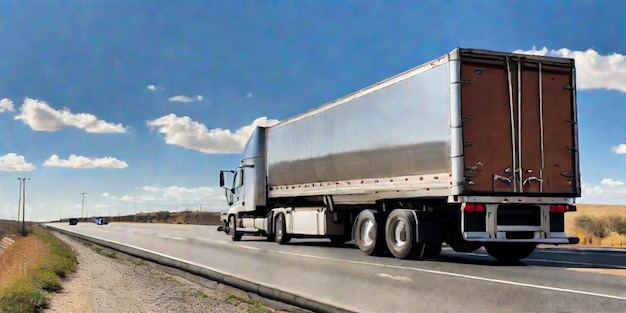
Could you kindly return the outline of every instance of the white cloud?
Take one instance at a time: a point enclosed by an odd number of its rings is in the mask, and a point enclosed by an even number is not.
[[[96,158],[92,158],[71,154],[68,159],[62,159],[57,155],[52,155],[44,162],[43,166],[50,167],[60,167],[69,168],[86,169],[101,168],[116,169],[127,168],[128,164],[125,162],[116,158],[110,157]]]
[[[208,198],[213,197],[216,195],[215,189],[211,187],[205,186],[191,188],[175,186],[163,187],[147,186],[143,186],[141,189],[148,192],[155,193],[160,192],[163,199],[170,198],[168,199],[185,200],[200,200],[204,198]]]
[[[615,180],[608,178],[606,178],[601,180],[601,184],[602,184],[609,187],[616,187],[624,185],[625,183],[621,181]]]
[[[132,196],[126,195],[123,196],[118,199],[121,201],[127,202],[135,200],[136,199]]]
[[[254,95],[250,92],[249,91],[246,95],[246,98],[252,98],[253,96]]]
[[[626,144],[618,144],[620,145],[613,146],[611,150],[615,153],[620,154],[626,154]]]
[[[7,171],[11,172],[18,171],[16,172],[31,171],[36,168],[33,164],[26,161],[24,156],[13,153],[9,153],[3,156],[0,156],[0,171]]]
[[[179,95],[169,98],[170,103],[171,102],[186,102],[184,103],[192,102],[201,101],[205,98],[202,97],[204,96],[198,95],[191,97],[190,97],[183,95]]]
[[[22,120],[24,124],[30,126],[33,130],[40,131],[57,131],[66,127],[75,127],[84,130],[89,133],[125,133],[127,129],[121,124],[115,124],[100,120],[94,115],[85,113],[71,113],[70,109],[64,108],[61,110],[56,110],[48,105],[48,103],[34,99],[26,98],[23,104],[20,108],[20,114],[14,117],[17,120]]]
[[[539,50],[534,47],[530,50],[516,50],[515,53],[521,53],[535,55],[564,57],[576,59],[577,83],[579,89],[596,89],[617,90],[626,93],[626,55],[616,53],[612,53],[607,55],[602,55],[592,49],[588,49],[585,51],[575,51],[564,48],[557,50],[548,50],[547,46]]]
[[[148,186],[143,186],[141,189],[145,191],[152,192],[156,192],[160,190],[158,187]]]
[[[108,192],[104,192],[104,194],[103,192],[101,196],[104,197],[110,197],[110,194]]]
[[[153,85],[147,85],[146,88],[151,91],[155,91],[157,90],[157,86]]]
[[[253,121],[251,125],[245,126],[233,132],[227,129],[222,129],[218,128],[209,130],[204,124],[194,121],[189,116],[179,117],[174,114],[170,114],[151,121],[147,121],[147,125],[153,130],[158,128],[158,132],[165,135],[165,140],[167,144],[176,145],[189,149],[200,151],[208,154],[229,153],[240,153],[250,135],[256,126],[263,126],[267,127],[278,123],[278,120],[268,119],[264,116]]]
[[[222,194],[216,192],[216,189],[208,186],[192,187],[166,186],[168,187],[147,186],[146,186],[136,188],[145,194],[129,194],[119,197],[109,195],[108,198],[115,200],[126,202],[144,203],[157,205],[166,203],[169,205],[177,203],[188,203],[192,202],[197,203],[222,203],[224,202]]]
[[[626,186],[624,182],[607,178],[600,181],[602,186],[583,182],[582,187],[582,194],[581,201],[582,203],[597,204],[626,204]]]
[[[14,104],[11,99],[6,98],[4,98],[0,100],[0,113],[7,111],[11,111],[9,112],[15,111]]]

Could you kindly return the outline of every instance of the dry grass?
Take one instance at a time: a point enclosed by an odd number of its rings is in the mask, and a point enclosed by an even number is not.
[[[33,312],[38,312],[45,308],[48,302],[48,293],[59,291],[62,287],[60,279],[76,269],[77,260],[68,246],[50,233],[42,229],[36,227],[29,229],[28,237],[18,237],[15,243],[0,256],[0,312],[18,312],[22,313]]]
[[[583,230],[577,228],[575,225],[576,218],[585,215],[592,217],[604,217],[616,215],[626,216],[626,205],[602,205],[580,204],[577,207],[577,212],[570,212],[565,214],[566,233],[578,236],[582,241],[578,245],[591,246],[618,247],[626,247],[626,236],[621,236],[614,233],[603,239],[598,238],[585,233]],[[590,238],[592,243],[590,245],[589,243]]]

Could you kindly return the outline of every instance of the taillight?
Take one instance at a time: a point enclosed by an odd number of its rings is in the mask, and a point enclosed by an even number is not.
[[[569,209],[569,205],[565,205],[562,204],[558,205],[550,205],[550,213],[564,213],[568,211]]]
[[[484,204],[470,203],[466,203],[464,209],[465,212],[484,212],[485,210],[485,206]]]

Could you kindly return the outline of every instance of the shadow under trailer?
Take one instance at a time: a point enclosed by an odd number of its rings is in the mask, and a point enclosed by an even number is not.
[[[246,235],[266,236],[268,240],[283,244],[294,238],[329,238],[335,245],[353,241],[364,254],[373,255],[388,251],[397,258],[432,258],[438,256],[445,241],[456,252],[470,252],[482,247],[494,258],[506,262],[527,258],[539,244],[576,244],[580,239],[564,232],[564,213],[576,210],[575,201],[581,194],[576,103],[575,63],[572,59],[457,48],[448,54],[368,87],[268,127],[256,127],[243,150],[240,164],[235,170],[220,171],[220,186],[225,188],[229,211],[222,215],[223,229],[236,242]],[[232,183],[226,185],[225,174],[232,174]]]

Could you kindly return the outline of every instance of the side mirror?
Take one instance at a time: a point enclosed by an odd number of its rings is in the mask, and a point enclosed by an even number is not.
[[[224,172],[222,171],[220,171],[219,178],[219,186],[222,187],[224,186],[225,182],[224,176]]]

